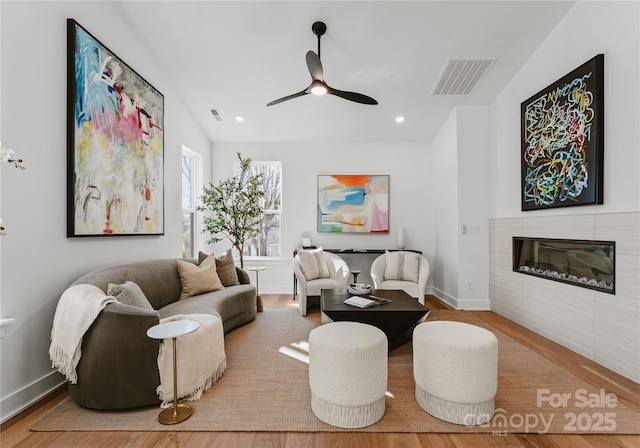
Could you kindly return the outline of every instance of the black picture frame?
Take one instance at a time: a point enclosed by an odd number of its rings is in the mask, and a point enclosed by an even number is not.
[[[523,211],[582,205],[603,204],[604,128],[604,54],[599,54],[566,75],[521,103],[521,203]]]
[[[164,96],[133,69],[73,19],[67,19],[67,237],[104,237],[136,235],[164,235]]]

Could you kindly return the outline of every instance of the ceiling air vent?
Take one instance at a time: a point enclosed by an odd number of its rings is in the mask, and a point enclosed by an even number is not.
[[[213,116],[215,120],[219,122],[222,121],[222,118],[216,109],[211,109],[210,111]]]
[[[472,93],[476,86],[487,70],[496,58],[448,58],[437,82],[432,92],[432,95],[468,95]]]

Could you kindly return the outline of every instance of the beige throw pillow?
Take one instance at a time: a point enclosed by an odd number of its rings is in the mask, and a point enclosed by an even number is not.
[[[385,280],[397,280],[417,282],[418,278],[420,259],[420,255],[413,252],[408,252],[400,251],[398,252],[387,252],[385,261],[386,263],[384,277]]]
[[[139,286],[135,282],[129,281],[124,284],[118,284],[110,283],[108,284],[107,293],[108,296],[113,296],[120,302],[124,304],[150,310],[154,309]]]
[[[298,250],[297,255],[300,261],[301,269],[307,281],[308,281],[320,278],[329,278],[330,274],[325,261],[325,256],[321,247],[313,250]]]
[[[216,264],[214,255],[209,255],[198,267],[190,262],[182,260],[176,260],[182,283],[182,290],[180,299],[184,299],[199,294],[224,289],[216,271]]]
[[[221,282],[224,287],[231,286],[239,284],[236,268],[232,253],[232,249],[229,249],[225,254],[217,258],[216,259],[216,270]],[[200,264],[210,255],[200,252],[198,258]]]

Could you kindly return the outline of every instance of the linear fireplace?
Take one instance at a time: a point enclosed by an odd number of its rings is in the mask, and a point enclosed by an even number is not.
[[[556,239],[513,237],[513,271],[609,293],[615,295],[615,241],[599,241]]]

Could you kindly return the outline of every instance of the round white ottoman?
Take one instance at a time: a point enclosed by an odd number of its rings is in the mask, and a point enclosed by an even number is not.
[[[387,384],[387,368],[388,344],[386,335],[378,328],[370,325],[353,322],[333,322],[321,326],[311,331],[309,337],[309,382],[311,390],[311,405],[313,413],[321,420],[333,426],[344,428],[361,428],[372,424],[381,419],[385,412],[385,395]]]
[[[437,418],[452,423],[471,426],[483,424],[491,420],[494,412],[494,400],[497,389],[498,340],[493,333],[485,329],[465,323],[446,321],[423,322],[415,327],[413,334],[413,357],[416,400],[422,409]]]

